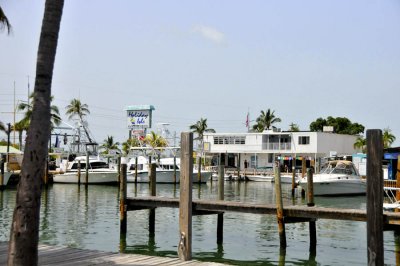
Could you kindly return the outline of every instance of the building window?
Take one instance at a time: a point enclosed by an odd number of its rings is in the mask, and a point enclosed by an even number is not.
[[[299,145],[306,145],[310,144],[310,137],[308,136],[299,136]]]
[[[233,145],[245,145],[245,136],[214,136],[214,144],[218,144]]]

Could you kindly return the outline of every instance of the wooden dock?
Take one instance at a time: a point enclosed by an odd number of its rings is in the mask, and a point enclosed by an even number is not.
[[[39,245],[39,265],[65,265],[63,266],[72,265],[136,265],[181,265],[204,266],[209,265],[213,266],[224,265],[219,263],[192,261],[188,261],[182,262],[179,258],[161,257],[156,257],[144,255],[126,254],[89,250],[85,250],[65,247],[44,245]],[[0,242],[0,265],[7,265],[7,258],[8,242]]]

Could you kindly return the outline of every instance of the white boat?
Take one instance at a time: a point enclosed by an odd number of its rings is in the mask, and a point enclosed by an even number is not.
[[[101,184],[118,183],[118,171],[109,167],[107,163],[98,157],[89,157],[89,167],[88,174],[89,172],[88,183],[91,184]],[[83,184],[86,182],[86,156],[80,156],[69,162],[64,162],[67,164],[61,169],[64,173],[55,174],[53,177],[53,183],[78,183],[78,162],[81,161],[80,183]]]
[[[270,175],[246,175],[247,179],[251,181],[260,182],[272,182],[274,178],[274,176]]]
[[[320,174],[313,175],[313,189],[314,195],[327,196],[352,195],[359,195],[366,194],[366,180],[362,179],[358,173],[352,162],[343,160],[336,160],[334,161],[329,161],[327,166],[323,168]],[[307,178],[305,177],[299,181],[299,185],[304,189],[308,188],[307,187]]]
[[[174,172],[175,172],[176,176],[176,183],[179,183],[180,175],[180,158],[176,158],[176,172],[174,169],[174,158],[169,157],[167,158],[161,158],[159,161],[155,159],[156,167],[156,183],[174,183]],[[143,156],[138,156],[137,171],[137,182],[142,183],[149,183],[148,168],[148,159]],[[135,182],[135,174],[136,158],[131,158],[128,163],[128,169],[127,182]],[[203,170],[201,172],[201,183],[206,183],[210,179],[212,172]],[[198,173],[197,169],[193,169],[192,179],[194,183],[198,181],[197,173]]]
[[[4,171],[3,179],[3,183],[1,184],[0,185],[5,186],[3,187],[7,186],[8,182],[10,178],[13,173],[14,172],[8,171]]]

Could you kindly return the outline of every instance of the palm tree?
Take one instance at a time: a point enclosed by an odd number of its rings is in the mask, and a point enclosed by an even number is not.
[[[22,149],[22,138],[23,132],[28,130],[29,126],[30,125],[26,122],[28,121],[23,119],[18,122],[17,122],[12,126],[12,130],[18,132],[19,148],[20,149]]]
[[[360,137],[357,137],[356,141],[353,145],[353,147],[356,149],[360,149],[364,154],[366,151],[366,139],[362,136],[358,136]]]
[[[292,122],[289,126],[289,128],[290,126],[289,131],[294,132],[299,132],[300,130],[298,125],[293,123]]]
[[[151,133],[146,135],[146,136],[144,139],[144,143],[152,148],[152,152],[153,156],[157,155],[157,156],[162,152],[163,148],[168,146],[168,142],[165,138],[160,135],[157,134],[153,131],[151,131]]]
[[[17,110],[19,111],[23,111],[25,112],[24,117],[17,123],[20,123],[20,127],[24,127],[23,130],[27,130],[29,127],[32,115],[33,104],[34,100],[34,92],[32,92],[29,96],[30,101],[28,103],[24,102],[22,102],[17,106]],[[52,105],[50,107],[51,125],[51,129],[52,129],[56,126],[60,125],[61,121],[61,119],[58,106]],[[50,96],[50,101],[52,102],[54,98],[54,96]]]
[[[260,116],[256,119],[256,123],[253,127],[253,129],[259,132],[261,132],[265,130],[269,130],[271,129],[271,125],[274,128],[273,124],[280,122],[281,122],[281,119],[277,117],[276,118],[273,110],[272,113],[270,109],[269,108],[266,112],[262,111],[261,112]]]
[[[0,121],[0,131],[4,131],[5,133],[6,129],[6,128],[3,122]]]
[[[10,34],[12,31],[12,27],[8,19],[3,11],[1,7],[0,8],[0,31],[5,30],[3,29],[7,29],[7,33]]]
[[[383,131],[382,137],[383,139],[384,148],[389,148],[391,145],[396,139],[396,137],[391,133],[391,129],[387,128],[386,127]]]
[[[17,189],[16,202],[13,215],[8,252],[8,265],[38,265],[38,248],[41,196],[41,184],[44,171],[46,158],[48,154],[48,140],[50,132],[50,122],[51,86],[59,32],[63,8],[64,4],[64,0],[46,0],[38,51],[37,58],[34,101],[30,126],[25,149],[19,183]]]
[[[191,125],[190,128],[192,132],[197,134],[197,137],[194,139],[199,141],[200,143],[200,151],[197,156],[196,160],[198,165],[198,181],[201,182],[201,158],[203,151],[204,141],[203,136],[205,132],[215,133],[216,132],[213,128],[208,128],[207,121],[207,119],[200,118],[200,120],[196,122],[196,124]]]
[[[87,104],[82,104],[80,100],[78,99],[72,99],[70,103],[66,108],[66,113],[69,117],[67,118],[71,119],[75,117],[77,115],[82,126],[89,141],[89,142],[93,142],[86,127],[85,126],[84,121],[84,117],[90,113],[89,109]]]
[[[123,142],[122,145],[122,150],[125,155],[127,155],[128,154],[131,147],[139,147],[140,145],[140,143],[138,139],[136,138],[129,138],[131,139],[127,139],[127,141]]]
[[[115,150],[120,151],[119,147],[120,143],[118,142],[114,142],[113,136],[107,136],[107,137],[103,142],[103,143],[100,147],[100,149],[105,150],[101,153],[104,154],[109,154],[111,150]]]

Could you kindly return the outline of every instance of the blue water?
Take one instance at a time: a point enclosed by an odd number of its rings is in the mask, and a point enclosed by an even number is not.
[[[224,213],[224,238],[223,245],[216,245],[216,233],[217,215],[193,216],[193,257],[200,260],[221,262],[239,265],[320,265],[367,265],[366,223],[330,220],[318,220],[316,224],[317,230],[317,247],[316,254],[310,254],[308,223],[286,224],[287,245],[286,254],[280,252],[276,218],[272,215],[265,215],[238,213]],[[121,242],[119,236],[119,207],[117,186],[98,186],[92,185],[86,190],[84,186],[65,184],[55,184],[43,191],[42,198],[40,233],[40,243],[117,252],[122,248],[124,252],[177,257],[179,209],[161,208],[156,209],[156,231],[154,237],[148,234],[148,210],[134,211],[128,213],[128,232],[126,240]],[[243,183],[225,182],[225,200],[255,203],[275,203],[273,184],[252,182]],[[15,201],[16,189],[12,188],[0,192],[0,241],[8,240]],[[365,196],[356,197],[315,197],[316,205],[329,207],[366,209]],[[384,233],[385,245],[385,265],[396,265],[396,256],[400,257],[399,248],[400,238],[389,231]],[[208,183],[204,186],[193,185],[193,199],[217,199],[217,183]],[[179,187],[171,184],[157,184],[157,196],[179,197]],[[290,186],[283,185],[283,197],[284,205],[306,205],[305,201],[298,195],[292,200]],[[128,184],[128,196],[149,196],[148,184]]]

